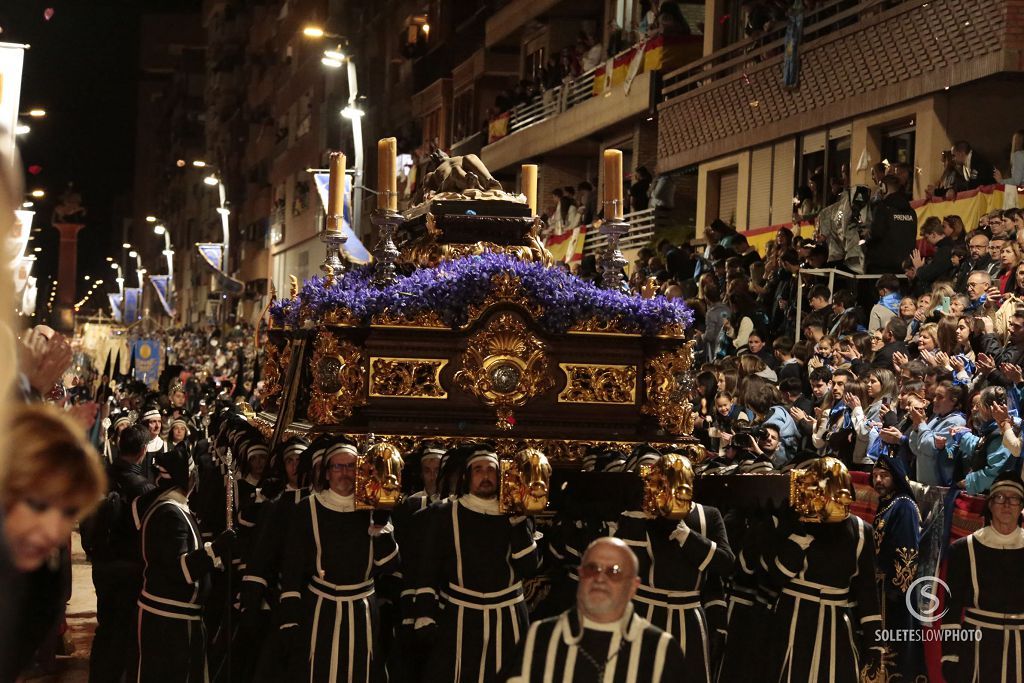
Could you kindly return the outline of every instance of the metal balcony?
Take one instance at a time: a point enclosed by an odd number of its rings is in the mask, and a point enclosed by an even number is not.
[[[653,208],[629,213],[624,215],[624,220],[629,223],[630,229],[619,241],[620,250],[627,254],[631,254],[648,245],[654,237],[655,219],[655,212]],[[583,255],[598,254],[607,246],[608,240],[607,236],[600,234],[598,228],[592,226],[585,235]]]

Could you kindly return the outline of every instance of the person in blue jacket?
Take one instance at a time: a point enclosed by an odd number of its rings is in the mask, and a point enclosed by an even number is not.
[[[966,427],[953,429],[953,447],[958,459],[954,468],[955,485],[968,493],[977,495],[986,492],[1000,473],[1013,467],[1014,463],[1007,448],[1003,444],[1002,433],[999,426],[993,418],[993,406],[998,405],[1005,406],[1007,402],[1006,390],[1000,386],[991,386],[985,388],[975,400],[974,415],[977,427],[974,433],[966,431]],[[961,479],[956,477],[957,472],[967,472]]]

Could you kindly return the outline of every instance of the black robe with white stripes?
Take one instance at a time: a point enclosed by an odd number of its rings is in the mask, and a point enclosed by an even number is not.
[[[872,529],[857,516],[851,515],[843,522],[801,524],[777,541],[775,556],[767,562],[781,588],[769,647],[773,661],[769,681],[826,681],[830,683],[857,683],[862,662],[872,648],[879,648],[876,639],[881,623],[874,562],[875,556]],[[855,630],[861,630],[862,643],[858,648],[855,638]],[[858,629],[851,622],[851,615],[858,620]],[[805,550],[800,546],[809,542]]]
[[[310,496],[297,507],[290,527],[281,579],[282,630],[301,629],[290,657],[290,674],[286,680],[321,682],[367,683],[377,680],[383,663],[375,656],[377,613],[374,577],[395,573],[399,565],[398,549],[389,526],[371,535],[372,512],[368,511],[342,511],[325,491]]]
[[[711,673],[709,625],[702,598],[703,589],[709,574],[718,578],[730,576],[736,560],[730,548],[722,516],[716,508],[694,504],[689,514],[680,522],[659,518],[650,518],[642,513],[626,511],[621,517],[615,535],[630,545],[639,560],[641,584],[634,599],[637,612],[653,624],[674,636],[681,646],[687,669],[693,679],[710,683]]]
[[[255,622],[252,631],[255,635],[254,641],[242,644],[236,640],[236,647],[248,647],[259,653],[258,658],[252,657],[251,651],[246,655],[252,662],[253,680],[259,682],[274,682],[282,680],[285,674],[284,665],[287,657],[275,618],[279,618],[280,576],[290,522],[300,504],[309,494],[308,488],[284,490],[278,498],[263,505],[256,526],[256,538],[251,547],[241,588],[242,623]]]
[[[501,680],[507,683],[591,683],[598,680],[607,683],[675,683],[689,680],[681,651],[671,636],[637,615],[629,606],[620,621],[608,624],[583,623],[575,607],[557,616],[541,620],[532,624],[516,657],[502,672]],[[605,666],[604,675],[599,677],[599,666]]]
[[[176,683],[203,683],[207,680],[206,637],[202,616],[204,603],[210,588],[209,573],[215,561],[203,546],[197,521],[187,506],[185,497],[177,488],[158,495],[141,517],[142,551],[144,564],[143,587],[138,603],[139,666],[137,679],[139,683],[171,682]]]
[[[537,573],[538,554],[529,520],[475,511],[466,506],[474,503],[461,498],[442,503],[425,511],[429,528],[422,549],[422,557],[416,582],[415,614],[417,630],[438,624],[437,636],[423,679],[431,683],[490,683],[514,654],[514,649],[526,632],[528,621],[522,582]]]
[[[945,634],[952,637],[943,641],[942,667],[947,683],[1014,683],[1024,680],[1024,562],[1024,529],[1019,528],[1004,536],[989,525],[971,535],[956,541],[950,549],[946,578],[949,588],[948,611],[943,618],[942,630],[970,629],[980,632],[980,638],[965,639],[962,633]]]

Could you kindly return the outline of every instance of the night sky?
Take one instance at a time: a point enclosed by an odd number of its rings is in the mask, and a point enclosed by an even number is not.
[[[48,111],[46,119],[22,119],[33,128],[28,135],[19,138],[27,189],[43,188],[49,196],[43,201],[36,200],[34,226],[43,228],[34,234],[31,246],[43,247],[34,271],[39,281],[39,306],[43,308],[50,289],[45,279],[56,272],[57,232],[49,226],[54,201],[71,181],[75,183],[88,210],[88,225],[79,235],[79,295],[84,294],[83,275],[103,278],[113,291],[113,273],[104,259],[108,256],[120,257],[122,218],[130,214],[133,173],[139,16],[145,12],[176,11],[200,8],[200,0],[147,0],[135,1],[97,0],[6,0],[0,3],[0,41],[31,44],[26,54],[21,99],[21,111],[40,106]],[[38,176],[27,173],[32,165],[43,167]]]

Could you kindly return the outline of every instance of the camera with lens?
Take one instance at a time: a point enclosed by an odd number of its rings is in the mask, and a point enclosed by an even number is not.
[[[856,230],[862,240],[867,239],[870,226],[862,224],[861,217],[864,208],[869,204],[871,193],[869,188],[862,185],[858,185],[853,188],[850,195],[850,212],[847,225],[847,230]]]
[[[746,450],[753,450],[756,443],[768,435],[768,431],[766,427],[759,425],[736,429],[732,439],[732,444],[734,447]]]

